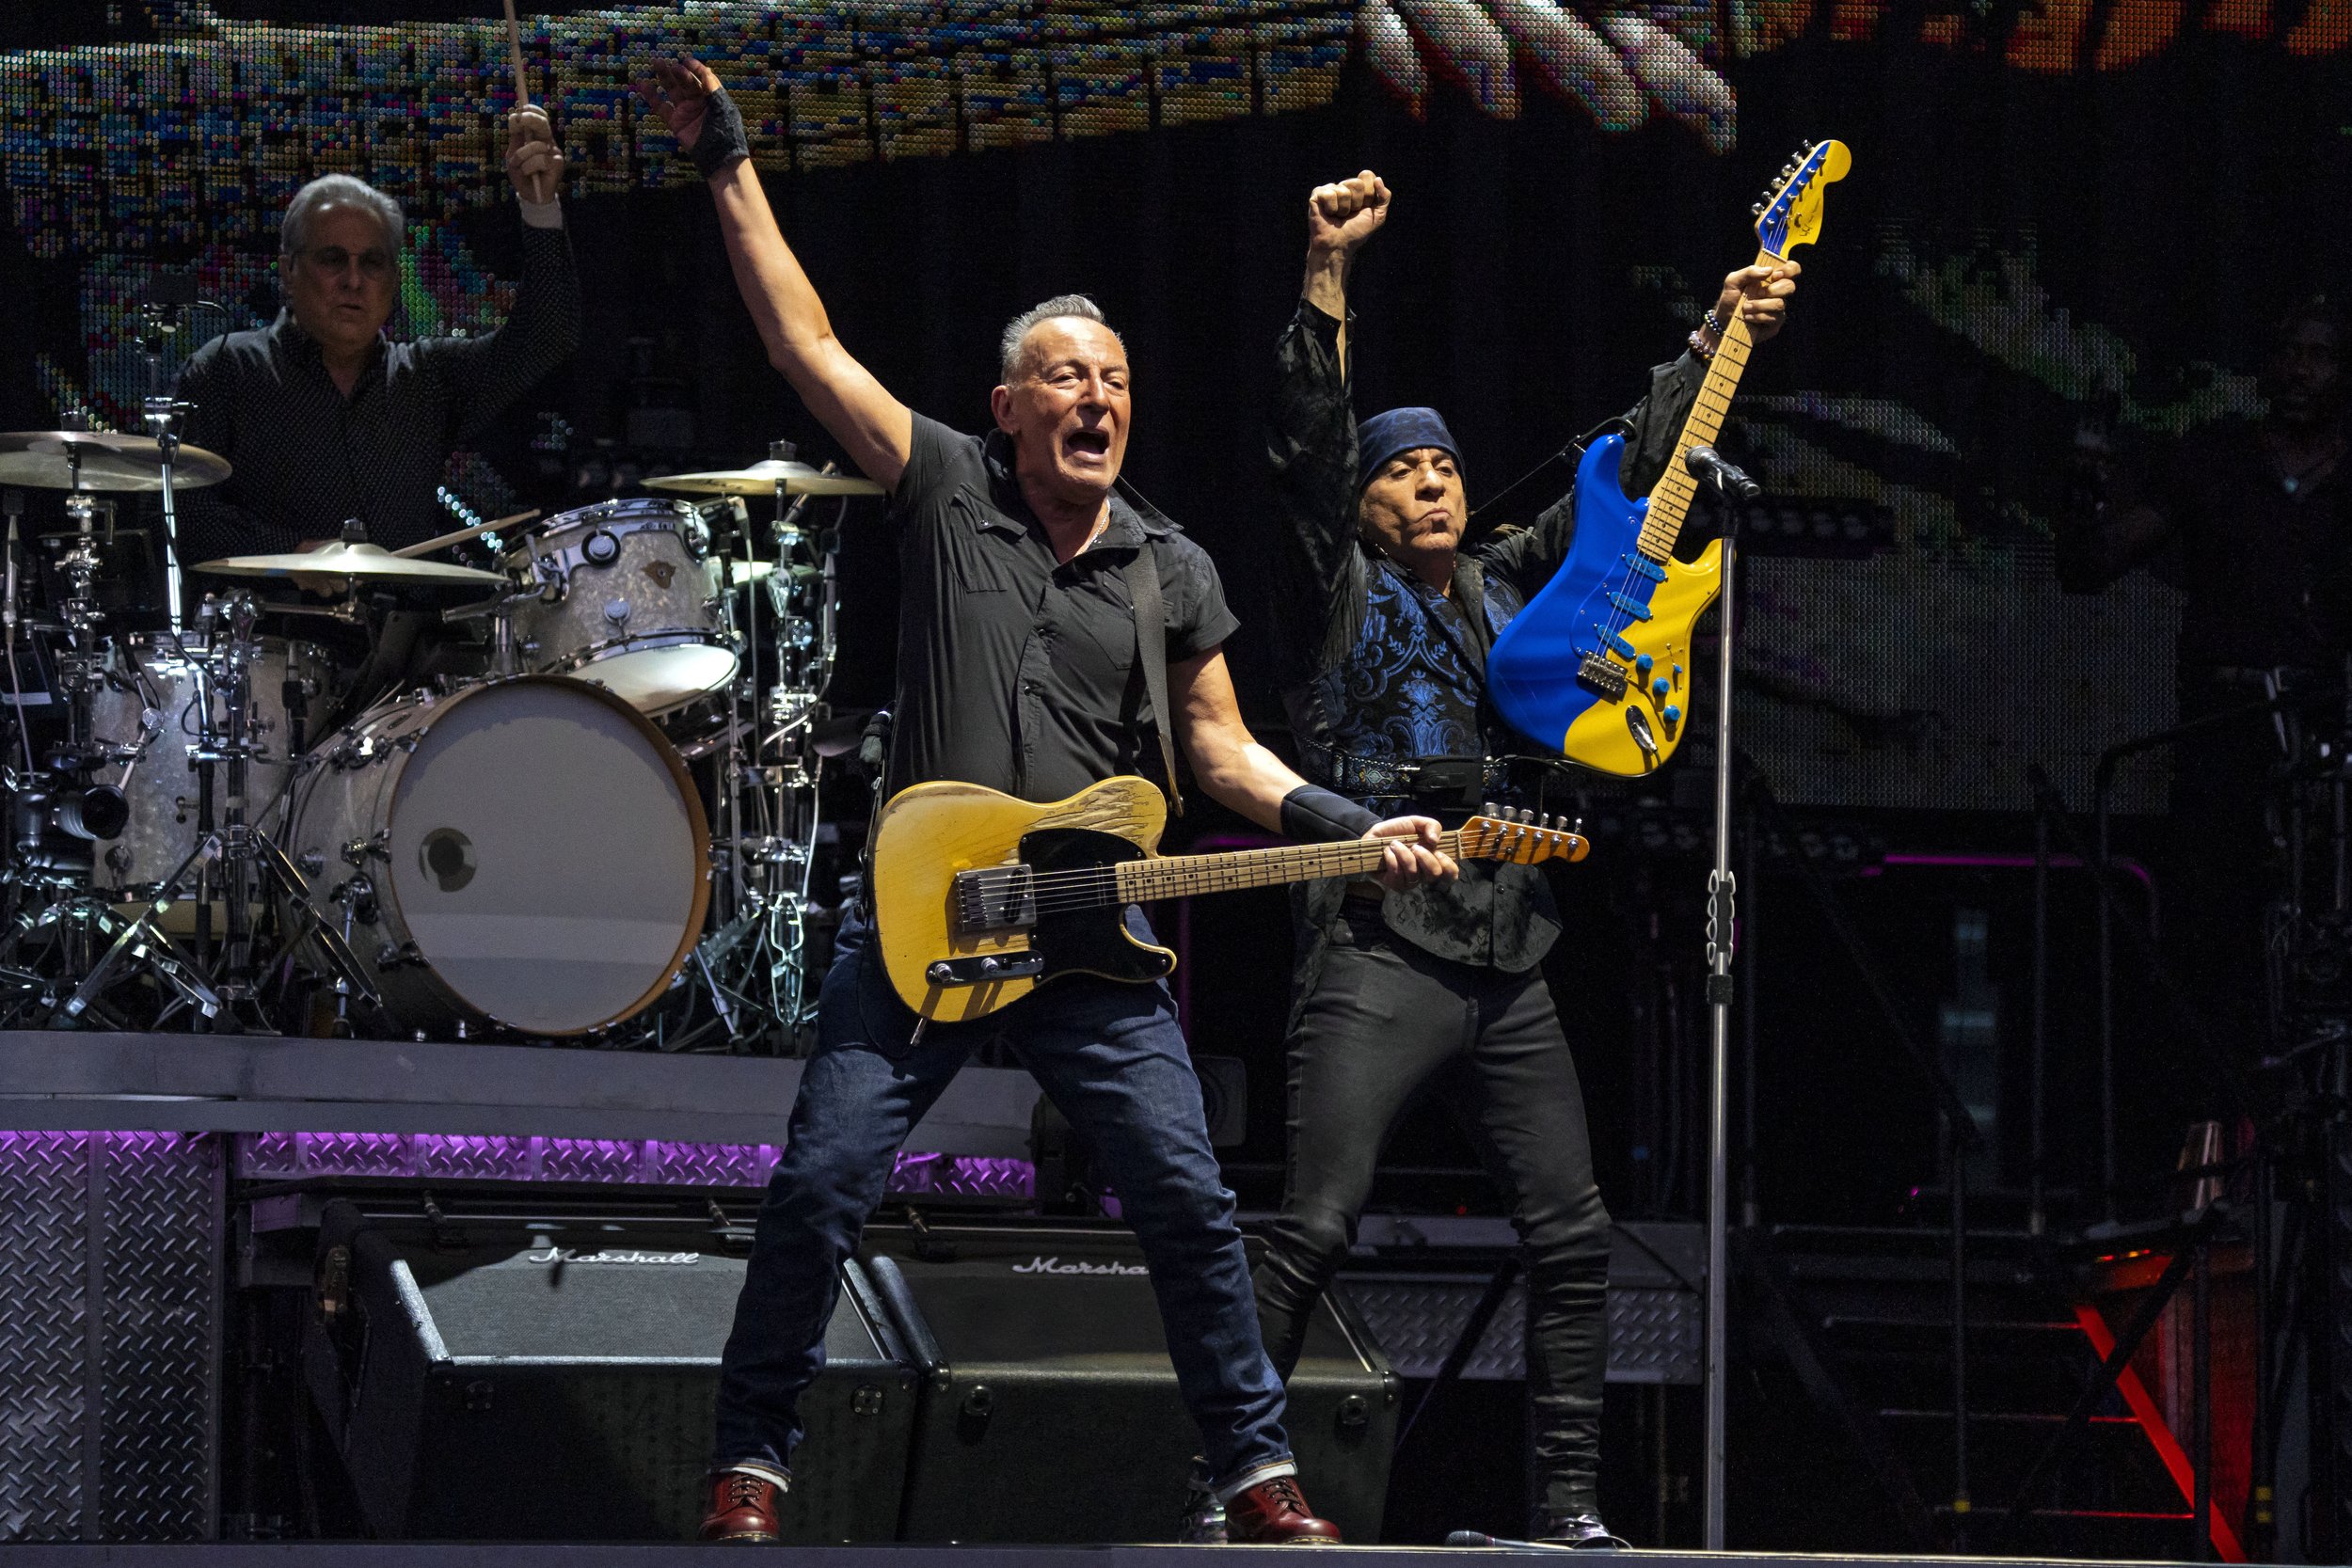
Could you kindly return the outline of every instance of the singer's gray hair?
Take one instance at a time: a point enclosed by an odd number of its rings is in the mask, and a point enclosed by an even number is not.
[[[301,187],[290,202],[281,224],[281,256],[294,257],[306,248],[311,221],[318,212],[329,206],[353,206],[373,214],[383,228],[389,250],[395,259],[401,254],[405,230],[404,212],[395,198],[350,174],[333,173],[318,177]]]
[[[1035,328],[1050,319],[1074,317],[1107,325],[1104,311],[1089,295],[1073,293],[1051,297],[1016,316],[1006,325],[1000,341],[1000,377],[1007,386],[1014,382],[1028,366],[1027,340]],[[1123,351],[1123,341],[1114,330],[1113,336]]]

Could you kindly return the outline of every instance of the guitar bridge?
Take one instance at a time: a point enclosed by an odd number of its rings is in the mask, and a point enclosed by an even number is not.
[[[1578,679],[1595,689],[1607,700],[1615,701],[1624,698],[1628,689],[1628,672],[1599,651],[1586,653],[1581,658],[1578,671]]]
[[[1037,916],[1033,875],[1029,866],[1018,864],[965,870],[953,878],[953,907],[959,933],[973,934],[1034,927]]]

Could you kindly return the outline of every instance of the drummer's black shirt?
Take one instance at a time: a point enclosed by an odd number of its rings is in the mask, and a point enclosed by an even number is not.
[[[272,326],[226,335],[200,347],[182,372],[179,395],[193,405],[182,432],[186,442],[230,459],[234,476],[219,487],[183,493],[179,508],[183,562],[189,564],[230,555],[289,551],[307,541],[338,539],[346,518],[359,518],[371,542],[390,549],[418,543],[461,525],[436,499],[451,454],[570,355],[579,341],[580,308],[575,265],[565,230],[523,227],[523,267],[514,309],[505,324],[485,336],[383,342],[347,401],[327,373],[318,344],[283,310]]]
[[[1124,568],[1139,548],[1154,552],[1165,608],[1165,654],[1170,664],[1214,649],[1237,628],[1212,561],[1166,517],[1115,492],[1109,523],[1089,546],[1063,564],[1017,486],[1008,437],[964,436],[917,413],[910,455],[891,503],[901,552],[902,590],[896,720],[889,766],[889,787],[954,779],[1039,801],[1060,800],[1115,773],[1160,774],[1158,749],[1144,721],[1147,702]]]

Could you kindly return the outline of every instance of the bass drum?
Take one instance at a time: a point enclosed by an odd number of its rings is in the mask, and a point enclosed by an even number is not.
[[[702,933],[709,894],[709,840],[704,811],[683,763],[657,729],[617,695],[572,679],[529,675],[465,687],[447,696],[416,693],[376,705],[306,760],[297,788],[292,851],[321,917],[347,938],[396,1024],[418,1033],[485,1024],[536,1037],[581,1036],[626,1021],[661,995]]]

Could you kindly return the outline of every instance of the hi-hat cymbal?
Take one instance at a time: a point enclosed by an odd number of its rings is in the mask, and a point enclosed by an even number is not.
[[[740,469],[662,476],[644,479],[642,483],[646,489],[689,495],[762,496],[775,494],[780,486],[787,495],[838,496],[882,495],[882,486],[857,475],[826,472],[797,461],[768,459]]]
[[[151,437],[113,433],[37,431],[0,434],[0,484],[67,490],[123,493],[159,492],[163,488],[160,444]],[[226,481],[233,471],[228,460],[200,448],[181,443],[174,453],[174,490],[206,487]]]
[[[198,564],[191,569],[211,575],[262,578],[316,578],[388,583],[399,586],[501,587],[508,582],[505,575],[447,563],[396,556],[373,544],[336,543],[313,551],[233,557]]]

